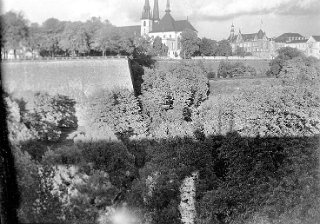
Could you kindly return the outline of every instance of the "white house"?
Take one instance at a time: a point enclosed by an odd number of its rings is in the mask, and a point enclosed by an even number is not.
[[[289,42],[285,43],[285,47],[288,47],[295,48],[301,51],[307,55],[307,43],[308,39],[296,39],[298,40],[293,40]]]
[[[313,56],[319,59],[320,59],[320,36],[312,36],[308,39],[307,44],[307,55],[309,56]]]

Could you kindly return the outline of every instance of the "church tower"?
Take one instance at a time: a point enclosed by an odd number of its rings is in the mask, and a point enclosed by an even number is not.
[[[230,32],[230,39],[232,40],[234,37],[235,33],[234,29],[234,25],[232,21],[232,24]]]
[[[168,13],[170,13],[171,12],[170,7],[170,2],[171,1],[167,0],[166,8],[165,12]]]
[[[160,21],[159,13],[159,9],[158,0],[154,0],[154,4],[153,15],[153,20],[156,24],[157,23]]]
[[[153,21],[152,20],[150,4],[149,5],[149,0],[145,0],[145,6],[144,4],[141,20],[141,36],[145,35],[152,31],[152,25]]]

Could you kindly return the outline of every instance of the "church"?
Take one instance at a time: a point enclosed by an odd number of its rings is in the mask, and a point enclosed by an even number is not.
[[[170,2],[171,1],[167,0],[166,7],[163,17],[160,19],[159,7],[158,0],[154,0],[154,6],[152,11],[150,5],[149,0],[145,0],[145,3],[142,12],[141,19],[141,23],[139,26],[135,26],[119,27],[120,29],[127,30],[133,32],[137,35],[139,31],[141,36],[147,36],[153,39],[159,36],[162,40],[162,43],[168,47],[168,56],[172,58],[179,57],[181,49],[181,45],[180,42],[181,38],[181,34],[184,30],[189,29],[198,32],[191,24],[188,20],[176,20],[171,16]]]

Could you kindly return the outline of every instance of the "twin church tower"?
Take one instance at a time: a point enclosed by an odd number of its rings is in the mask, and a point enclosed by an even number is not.
[[[148,36],[152,38],[159,37],[161,38],[163,43],[169,48],[168,56],[173,57],[178,57],[180,52],[181,48],[180,44],[181,34],[184,30],[189,29],[197,32],[195,28],[192,26],[188,20],[182,20],[176,21],[171,15],[170,2],[171,1],[167,0],[165,12],[164,16],[160,19],[159,7],[158,0],[154,0],[154,5],[152,13],[150,5],[149,0],[145,0],[145,2],[142,13],[140,31],[141,29],[141,36]]]
[[[154,0],[154,4],[153,13],[151,13],[151,8],[149,2],[149,0],[145,0],[145,5],[144,5],[142,14],[141,19],[141,35],[143,35],[147,34],[152,31],[153,24],[156,24],[160,22],[159,9],[159,7],[158,0]],[[167,0],[166,8],[165,12],[168,13],[170,13],[170,2],[171,1]]]

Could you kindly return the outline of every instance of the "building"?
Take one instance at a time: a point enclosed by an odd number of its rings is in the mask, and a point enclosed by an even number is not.
[[[307,40],[305,37],[298,33],[283,33],[283,34],[279,36],[274,39],[274,45],[276,50],[281,48],[284,47],[289,47],[296,48],[300,50],[305,53],[306,53],[307,43],[306,45]]]
[[[307,55],[307,41],[309,40],[305,39],[296,39],[298,40],[293,40],[289,42],[286,42],[284,46],[284,47],[288,47],[295,48],[301,51]]]
[[[307,41],[307,51],[306,51],[308,56],[312,56],[317,58],[320,59],[320,36],[311,36]]]
[[[137,34],[139,32],[141,36],[147,36],[153,38],[159,37],[162,39],[162,43],[168,47],[168,56],[173,57],[177,57],[180,55],[181,47],[180,42],[181,38],[181,34],[184,30],[189,29],[198,32],[191,24],[188,20],[176,20],[171,16],[170,2],[171,1],[167,0],[167,2],[164,16],[160,19],[158,0],[154,0],[154,5],[153,12],[151,12],[151,8],[149,2],[149,0],[145,0],[141,18],[141,24],[137,26],[118,27],[119,30],[128,33],[133,33]]]
[[[298,33],[283,33],[283,34],[275,38],[275,42],[280,43],[285,43],[297,40],[302,40],[307,39],[300,34]]]
[[[235,53],[240,49],[246,53],[250,53],[254,56],[266,58],[269,58],[273,56],[275,50],[274,47],[273,41],[269,38],[267,36],[265,32],[260,29],[257,33],[243,34],[240,29],[237,35],[235,35],[234,26],[232,23],[230,34],[227,40],[230,42],[232,48],[232,52]]]

